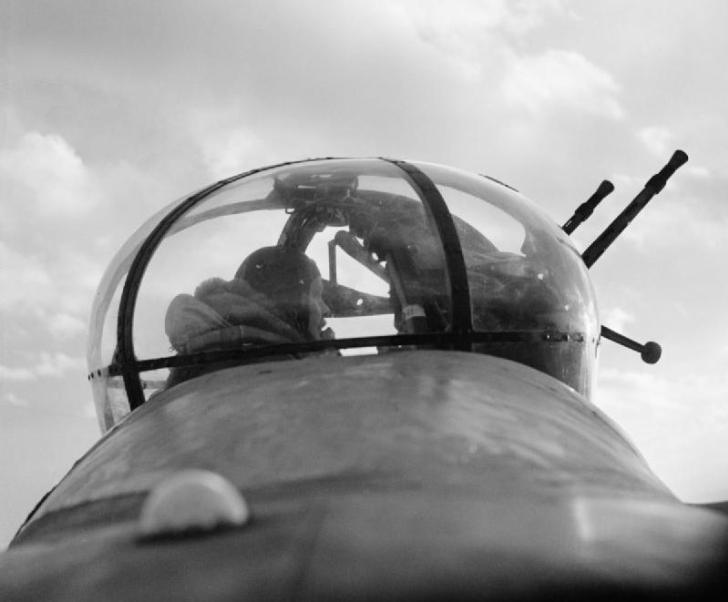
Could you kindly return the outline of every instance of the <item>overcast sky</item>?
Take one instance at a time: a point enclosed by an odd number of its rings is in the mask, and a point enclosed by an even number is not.
[[[133,230],[162,205],[213,180],[276,161],[319,156],[389,156],[438,162],[488,174],[519,188],[562,224],[605,177],[618,187],[575,238],[583,250],[677,148],[685,149],[691,159],[611,250],[592,269],[604,323],[641,341],[655,339],[664,346],[663,360],[655,367],[642,363],[638,355],[607,342],[603,343],[597,402],[637,444],[656,473],[685,501],[728,499],[728,292],[725,263],[728,252],[728,138],[727,1],[650,1],[322,0],[258,1],[0,0],[0,546],[4,545],[37,500],[99,435],[84,365],[86,324],[93,294],[106,264]]]

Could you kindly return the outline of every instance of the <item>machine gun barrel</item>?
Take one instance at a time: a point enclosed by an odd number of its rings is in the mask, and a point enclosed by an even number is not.
[[[663,189],[667,181],[681,165],[687,162],[688,158],[687,154],[681,150],[676,150],[666,165],[648,180],[643,189],[633,200],[584,252],[582,257],[587,267],[591,267],[603,253],[616,239],[647,204],[651,199]]]
[[[574,213],[567,221],[562,228],[569,235],[582,223],[589,218],[599,203],[614,190],[614,186],[609,180],[604,180],[590,197],[576,209]]]

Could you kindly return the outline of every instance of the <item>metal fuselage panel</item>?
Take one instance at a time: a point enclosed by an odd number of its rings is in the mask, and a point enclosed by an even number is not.
[[[151,399],[87,454],[44,502],[0,562],[0,591],[12,599],[159,599],[361,599],[438,599],[455,595],[463,599],[532,599],[576,592],[589,597],[689,592],[715,576],[728,540],[728,521],[716,513],[682,505],[660,482],[625,438],[596,408],[559,381],[518,363],[476,354],[441,351],[399,351],[377,356],[341,357],[323,356],[229,368],[185,382]],[[251,506],[254,521],[247,527],[204,537],[143,544],[136,537],[136,518],[146,491],[166,476],[190,466],[215,470],[239,486]]]
[[[567,486],[582,491],[624,492],[667,498],[672,496],[652,474],[640,456],[598,410],[565,385],[528,367],[498,358],[460,352],[418,351],[390,353],[382,356],[324,357],[256,364],[218,371],[181,384],[150,400],[83,458],[40,508],[38,515],[93,500],[148,490],[163,477],[183,468],[199,467],[217,471],[244,490],[284,483],[354,475],[434,486],[459,486],[509,494],[515,486],[559,493]]]

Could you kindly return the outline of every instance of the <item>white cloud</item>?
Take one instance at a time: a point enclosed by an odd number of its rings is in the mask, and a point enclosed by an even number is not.
[[[86,363],[83,357],[73,357],[61,352],[50,353],[42,352],[27,363],[30,367],[11,367],[0,364],[0,382],[28,382],[44,377],[62,377],[67,373],[75,371],[86,374]]]
[[[0,382],[13,382],[34,380],[37,376],[32,371],[26,368],[18,368],[5,366],[0,363]]]
[[[77,217],[86,213],[97,203],[100,196],[100,190],[94,178],[75,151],[62,137],[52,134],[43,134],[33,131],[22,136],[15,148],[0,150],[0,179],[7,182],[5,190],[14,206],[15,210],[26,212],[32,207],[36,219],[58,218],[64,216]]]
[[[508,9],[503,2],[475,2],[467,0],[459,2],[447,2],[436,0],[405,2],[401,5],[419,40],[432,47],[451,61],[450,69],[454,68],[466,81],[473,82],[480,78],[483,60],[496,52],[496,47],[491,34],[499,28],[503,31],[505,21],[509,14]]]
[[[574,18],[575,14],[567,8],[561,0],[523,0],[515,2],[511,0],[501,0],[497,3],[507,6],[508,10],[503,20],[503,27],[509,32],[519,35],[527,34],[539,27],[544,26],[547,18],[552,15],[560,15]]]
[[[252,123],[244,109],[238,105],[218,106],[211,108],[192,107],[180,118],[184,123],[199,147],[207,174],[206,178],[212,180],[225,178],[252,168],[267,164],[270,152],[268,146],[256,130],[256,124]]]
[[[606,369],[599,372],[600,385],[599,402],[609,399],[619,399],[620,404],[630,403],[639,399],[639,403],[635,403],[634,407],[638,407],[640,402],[651,407],[672,408],[680,408],[680,401],[676,399],[676,383],[668,381],[647,370],[638,372],[613,369]],[[618,390],[619,394],[615,395]]]
[[[51,244],[48,249],[41,249],[43,256],[27,254],[0,241],[0,291],[0,312],[13,312],[14,317],[29,316],[46,324],[52,334],[59,337],[70,336],[84,331],[86,327],[84,320],[88,314],[94,291],[99,282],[102,271],[97,259],[83,253],[62,248],[54,251]]]
[[[80,357],[72,357],[66,354],[59,352],[51,353],[42,352],[39,357],[39,362],[34,368],[35,373],[39,376],[62,377],[65,373],[73,371],[79,372],[85,374],[86,363],[84,359]]]
[[[614,307],[602,312],[601,320],[603,324],[618,332],[622,332],[626,325],[635,321],[634,315],[620,307]]]
[[[680,496],[692,499],[713,499],[727,494],[728,483],[719,476],[728,474],[728,456],[722,453],[728,429],[728,409],[725,402],[728,397],[728,378],[688,373],[680,370],[659,374],[651,370],[640,372],[611,369],[600,371],[597,404],[627,432],[658,475]]]
[[[705,179],[709,178],[713,175],[710,169],[706,167],[698,165],[688,165],[682,168],[683,174],[699,179]]]
[[[658,156],[663,157],[667,156],[673,148],[672,147],[674,136],[667,128],[656,126],[641,129],[638,133],[638,137],[650,152]]]
[[[584,56],[576,52],[551,49],[540,55],[522,56],[514,56],[511,61],[509,71],[502,85],[502,92],[506,100],[513,104],[522,106],[535,114],[548,107],[564,108],[601,116],[614,120],[618,120],[624,117],[624,111],[618,100],[619,87],[611,74],[587,60]]]
[[[211,178],[218,179],[230,176],[243,171],[261,160],[263,145],[259,138],[247,128],[239,127],[224,132],[217,136],[207,136],[202,143],[203,157]]]
[[[681,251],[692,255],[698,249],[712,253],[718,252],[724,246],[728,229],[728,219],[721,215],[704,215],[697,211],[694,204],[688,201],[692,198],[687,194],[679,201],[655,198],[643,214],[636,218],[623,233],[622,238],[631,242],[640,250],[648,248],[653,252],[660,248],[666,247],[675,252]],[[675,192],[680,184],[671,182],[667,185]],[[642,189],[643,182],[638,186],[633,186],[632,190]],[[667,196],[668,188],[662,194]],[[657,237],[654,233],[661,233]]]
[[[14,312],[18,315],[30,315],[47,322],[51,332],[60,336],[76,333],[85,328],[80,317],[87,315],[93,292],[100,278],[101,270],[94,259],[76,251],[60,250],[45,257],[30,255],[14,249],[0,241],[0,291],[0,311]]]
[[[0,298],[0,310],[12,309],[34,303],[37,299],[49,298],[53,292],[53,281],[44,262],[36,257],[19,252],[0,241],[0,287],[2,294]]]
[[[102,263],[91,251],[83,249],[79,250],[61,249],[56,255],[52,274],[56,294],[47,301],[45,305],[51,314],[64,313],[85,319],[88,315],[94,293],[103,273],[104,267]]]
[[[65,313],[58,313],[51,316],[48,320],[48,328],[52,335],[60,339],[72,337],[84,333],[87,327],[86,323],[78,317]]]
[[[517,35],[523,35],[542,25],[550,13],[563,12],[562,3],[558,0],[522,0],[518,2],[502,0],[461,0],[454,2],[450,0],[400,0],[399,5],[405,10],[415,26],[420,36],[427,41],[442,45],[448,48],[460,48],[488,31],[504,32]]]
[[[500,70],[502,61],[510,49],[507,37],[519,38],[543,25],[549,14],[566,13],[560,0],[522,0],[518,2],[502,0],[461,0],[454,2],[450,0],[400,0],[388,6],[397,8],[413,26],[416,35],[423,42],[435,48],[450,60],[449,71],[456,72],[465,83],[475,83],[481,80],[484,73],[492,74],[494,69]]]
[[[27,408],[31,406],[28,401],[11,392],[8,392],[3,395],[3,400],[12,406],[16,407]]]

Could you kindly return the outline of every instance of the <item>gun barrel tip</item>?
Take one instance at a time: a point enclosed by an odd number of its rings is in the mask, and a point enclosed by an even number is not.
[[[609,194],[614,191],[615,188],[613,183],[612,182],[608,180],[604,180],[599,187],[601,192],[606,195],[607,194]]]
[[[673,154],[669,162],[677,167],[682,165],[687,162],[689,157],[685,151],[678,149]]]

